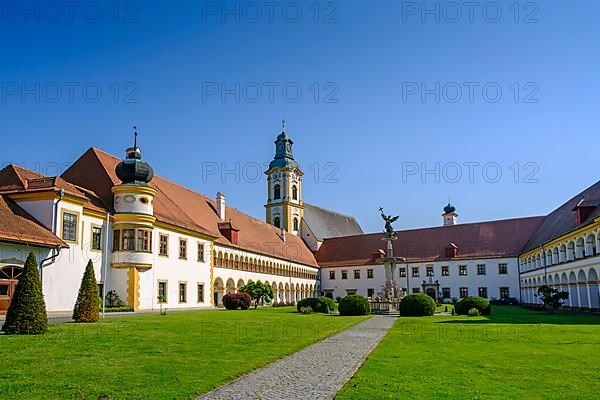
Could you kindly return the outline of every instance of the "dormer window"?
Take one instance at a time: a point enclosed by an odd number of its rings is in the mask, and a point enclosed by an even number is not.
[[[274,199],[281,199],[281,188],[279,184],[275,184],[277,185],[274,185]]]

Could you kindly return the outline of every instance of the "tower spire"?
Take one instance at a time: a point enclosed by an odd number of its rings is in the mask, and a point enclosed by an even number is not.
[[[286,128],[286,122],[285,118],[283,119],[282,120],[282,132],[285,132]]]
[[[134,149],[137,149],[137,135],[138,137],[137,127],[135,126],[133,126],[134,132]]]

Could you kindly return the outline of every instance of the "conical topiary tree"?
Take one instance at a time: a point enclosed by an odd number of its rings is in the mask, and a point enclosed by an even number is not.
[[[47,332],[47,313],[37,266],[37,259],[32,251],[26,261],[23,272],[17,285],[10,305],[7,311],[6,320],[2,328],[3,331],[8,334],[42,334]]]
[[[90,260],[87,265],[85,272],[83,276],[78,296],[73,313],[73,320],[80,322],[96,322],[99,318],[99,309],[98,288],[92,261]]]

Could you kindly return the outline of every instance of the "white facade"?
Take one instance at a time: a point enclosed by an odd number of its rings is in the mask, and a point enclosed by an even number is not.
[[[401,264],[397,266],[398,274],[395,278],[397,285],[409,293],[413,293],[417,290],[423,292],[423,283],[439,283],[438,298],[460,298],[466,296],[478,296],[483,293],[487,299],[506,297],[519,297],[518,259],[514,258],[497,258],[427,262]],[[385,273],[383,264],[374,264],[368,266],[346,267],[330,267],[322,268],[321,275],[321,283],[324,294],[330,294],[334,297],[342,297],[352,293],[356,293],[368,297],[371,290],[374,296],[382,296],[385,283]],[[461,275],[461,267],[466,268],[466,275]],[[418,272],[418,276],[413,276],[413,268]],[[355,278],[355,271],[359,271],[359,278]],[[346,273],[346,279],[342,279],[344,270]],[[374,278],[369,278],[371,269]],[[428,277],[428,270],[432,271],[432,275]],[[442,270],[447,268],[448,275]],[[333,271],[333,280],[330,275]]]

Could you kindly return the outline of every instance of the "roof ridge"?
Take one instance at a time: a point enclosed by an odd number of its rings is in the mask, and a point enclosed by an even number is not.
[[[311,203],[303,202],[304,205],[306,205],[323,210],[333,214],[337,214],[338,215],[356,220],[358,220],[354,216],[336,211],[323,207],[315,205]]]
[[[504,222],[510,221],[531,219],[538,218],[545,218],[545,216],[530,216],[526,217],[517,217],[504,219],[483,221],[475,222],[463,223],[454,225],[444,226],[437,226],[417,228],[403,229],[399,229],[395,232],[407,232],[427,230],[440,229],[450,228],[455,227],[468,226],[480,224],[484,224]],[[337,239],[350,238],[348,237],[367,236],[382,235],[385,233],[383,232],[374,232],[359,234],[326,238],[326,240]]]

